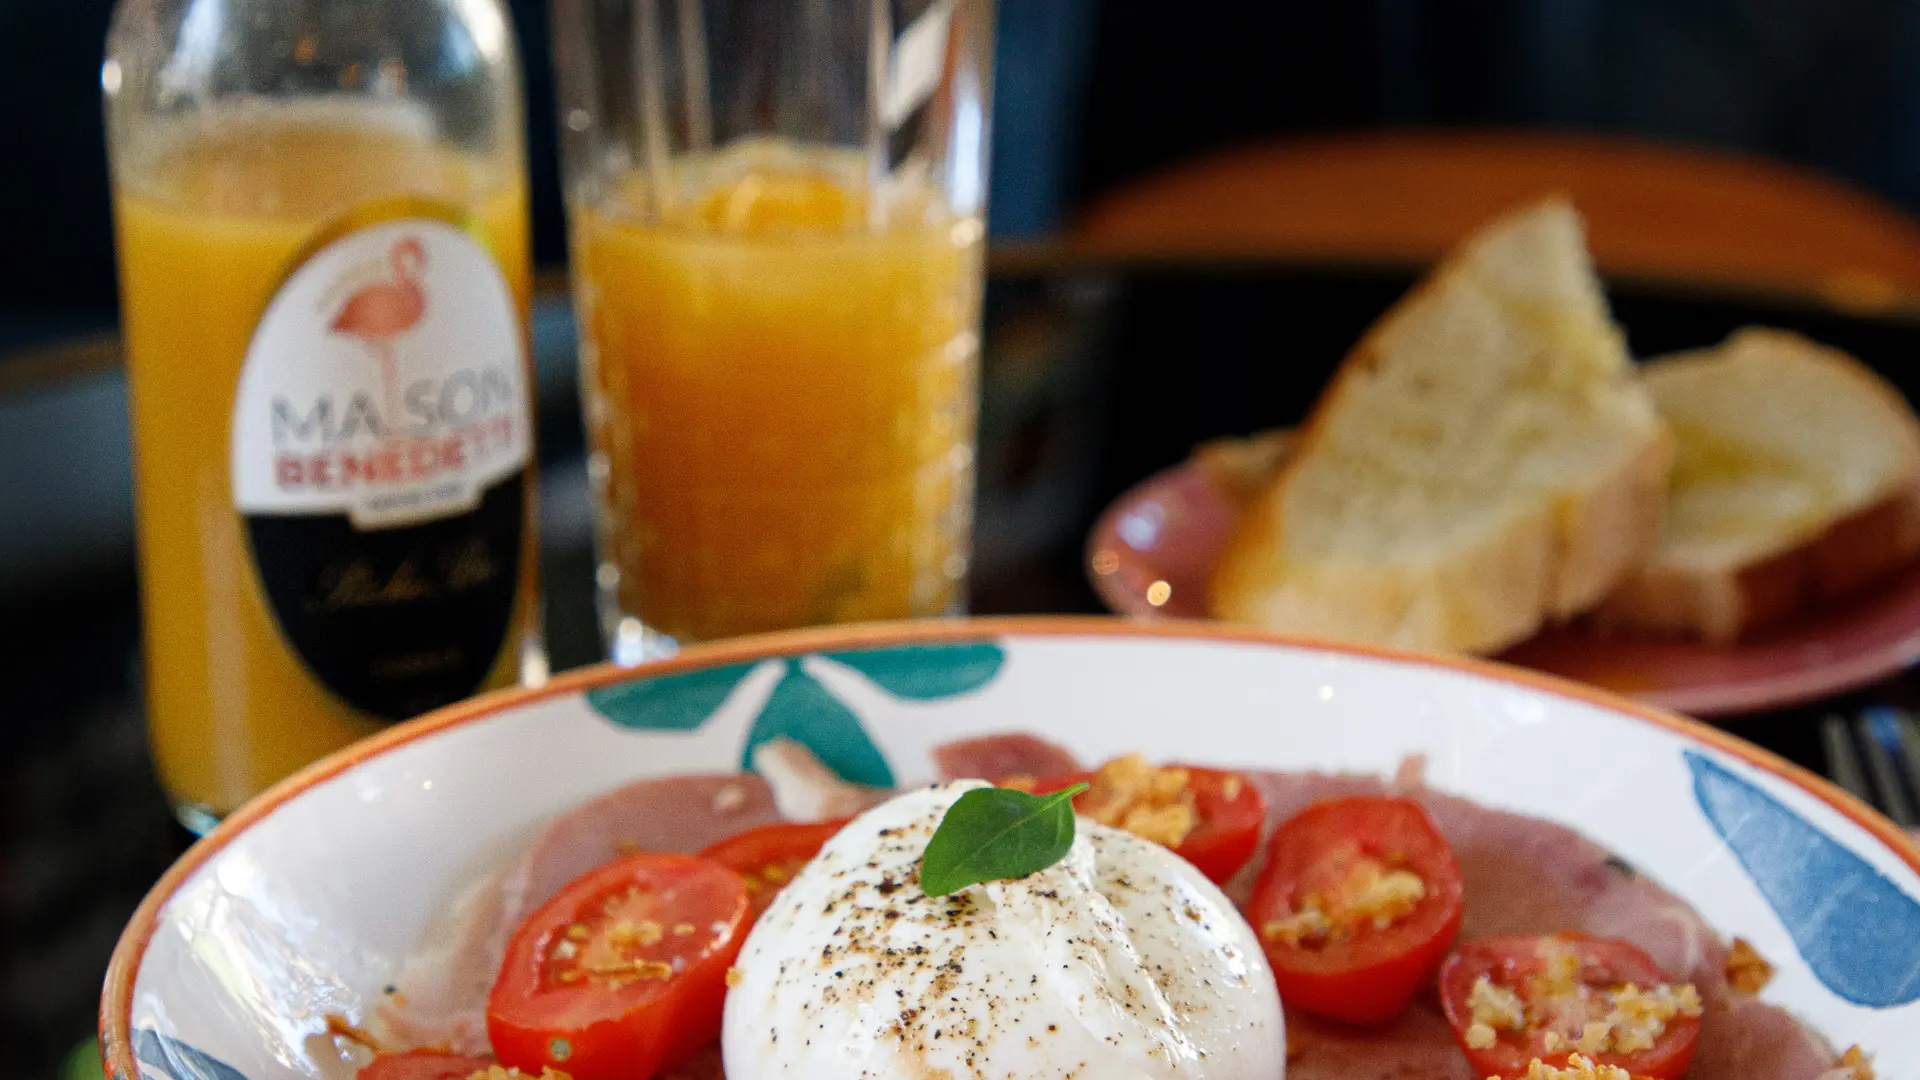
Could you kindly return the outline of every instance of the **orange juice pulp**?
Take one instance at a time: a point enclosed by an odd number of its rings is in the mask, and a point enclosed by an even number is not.
[[[377,131],[240,128],[168,148],[116,191],[123,320],[134,441],[150,736],[163,783],[174,801],[224,814],[278,778],[382,726],[324,690],[284,641],[262,593],[230,487],[230,426],[236,385],[256,322],[298,255],[323,229],[357,207],[398,195],[420,196],[463,209],[477,219],[516,298],[524,327],[531,284],[526,196],[521,179],[491,180],[455,154]],[[535,616],[535,534],[529,525],[508,637],[485,682],[489,688],[517,679],[524,629]]]
[[[574,221],[592,434],[601,486],[602,562],[617,570],[620,611],[681,642],[830,622],[936,615],[957,609],[962,597],[970,528],[982,231],[978,221],[925,213],[926,199],[881,228],[869,228],[862,194],[818,172],[760,170],[710,189],[649,224],[597,207],[577,208]]]

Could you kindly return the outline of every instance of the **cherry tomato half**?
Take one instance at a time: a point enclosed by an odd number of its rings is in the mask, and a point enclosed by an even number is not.
[[[460,1055],[434,1050],[412,1050],[403,1052],[377,1054],[368,1064],[357,1071],[355,1080],[464,1080],[494,1064],[494,1059],[487,1057]]]
[[[566,1072],[576,1080],[633,1080],[677,1064],[719,1034],[727,971],[745,935],[749,902],[745,883],[737,873],[714,862],[688,855],[640,853],[608,863],[570,882],[523,923],[509,942],[503,967],[487,1001],[488,1034],[500,1063],[538,1076],[543,1066]]]
[[[1195,766],[1170,765],[1188,772],[1187,788],[1194,798],[1194,826],[1174,851],[1217,884],[1227,881],[1246,864],[1256,848],[1266,812],[1265,796],[1241,773]],[[1086,812],[1101,801],[1099,772],[1081,771],[1042,778],[1020,786],[1037,793],[1054,792],[1086,781],[1090,789],[1075,798],[1076,809]]]
[[[779,892],[850,819],[843,818],[821,823],[775,823],[747,830],[712,845],[700,852],[700,856],[732,869],[744,878],[750,903],[748,926],[755,922]]]
[[[1569,1034],[1578,1033],[1585,1021],[1601,1019],[1609,1010],[1606,993],[1630,982],[1644,992],[1673,982],[1644,951],[1625,941],[1571,933],[1489,937],[1465,942],[1443,964],[1438,980],[1442,1007],[1469,1061],[1479,1075],[1523,1076],[1534,1058],[1561,1067],[1577,1049],[1569,1045]],[[1649,1047],[1625,1053],[1606,1051],[1584,1055],[1599,1064],[1621,1067],[1636,1076],[1662,1080],[1680,1078],[1692,1058],[1701,1023],[1697,1017],[1675,1015]],[[1521,1031],[1497,1031],[1493,1044],[1476,1048],[1468,1045],[1467,1029],[1473,1024],[1472,996],[1475,984],[1484,975],[1495,987],[1515,994],[1526,1007],[1527,1021]],[[1577,963],[1575,994],[1544,1002],[1534,993],[1533,981],[1545,973],[1554,950],[1571,955]],[[1545,1026],[1536,1022],[1541,1015],[1554,1018]],[[1549,1040],[1548,1030],[1558,1033],[1558,1039]]]
[[[1196,825],[1176,851],[1215,883],[1227,881],[1245,865],[1254,853],[1266,815],[1266,800],[1260,790],[1239,772],[1187,766],[1190,776],[1189,785],[1196,798]]]
[[[1398,1016],[1432,976],[1459,930],[1463,907],[1462,878],[1449,846],[1418,802],[1404,798],[1361,796],[1324,801],[1308,807],[1276,830],[1246,915],[1261,936],[1282,1000],[1291,1008],[1355,1024],[1382,1024]]]

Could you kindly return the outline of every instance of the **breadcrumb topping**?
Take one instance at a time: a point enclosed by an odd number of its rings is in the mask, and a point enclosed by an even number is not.
[[[1729,984],[1735,991],[1748,994],[1757,994],[1769,983],[1774,973],[1774,967],[1746,939],[1735,937],[1725,962],[1724,969]]]
[[[1841,1057],[1838,1071],[1827,1076],[1851,1080],[1876,1080],[1876,1075],[1871,1060],[1858,1044],[1849,1047]]]
[[[496,1063],[472,1073],[468,1080],[571,1080],[570,1074],[544,1066],[536,1079],[533,1074],[523,1072],[516,1067],[504,1067]]]
[[[1108,826],[1118,828],[1170,848],[1178,847],[1197,825],[1198,816],[1189,769],[1152,766],[1142,754],[1135,753],[1109,760],[1088,778],[1088,790],[1075,799],[1076,812]],[[998,780],[997,786],[1033,793],[1040,778],[1026,774],[1013,774]],[[1229,776],[1222,786],[1223,797],[1236,798],[1244,782],[1237,776]]]
[[[1493,1046],[1501,1032],[1522,1033],[1530,1028],[1543,1031],[1543,1045],[1551,1053],[1567,1045],[1583,1054],[1632,1053],[1652,1048],[1674,1018],[1698,1018],[1704,1009],[1698,990],[1690,983],[1642,988],[1630,982],[1599,991],[1579,983],[1580,961],[1577,953],[1551,938],[1542,941],[1537,953],[1545,967],[1529,979],[1526,999],[1480,975],[1467,998],[1472,1017],[1463,1037],[1470,1048],[1483,1049]]]
[[[1089,790],[1075,801],[1078,812],[1103,824],[1119,828],[1172,849],[1184,841],[1197,822],[1195,797],[1190,787],[1190,774],[1185,768],[1152,766],[1143,755],[1136,753],[1115,758],[1098,768],[1089,783]]]
[[[1331,938],[1334,928],[1333,922],[1310,900],[1302,908],[1286,918],[1267,922],[1260,929],[1264,940],[1270,943],[1281,943],[1297,948],[1304,942],[1320,942]]]
[[[1571,1055],[1565,1067],[1549,1065],[1537,1057],[1530,1062],[1522,1080],[1632,1080],[1628,1071],[1617,1066],[1599,1064],[1578,1053]]]
[[[1651,1048],[1666,1029],[1667,1023],[1677,1017],[1698,1018],[1703,1010],[1701,998],[1692,984],[1682,984],[1677,987],[1664,984],[1646,990],[1627,984],[1610,992],[1611,1009],[1603,1022],[1607,1037],[1594,1052],[1631,1053]]]
[[[658,943],[664,936],[663,928],[656,922],[645,920],[638,922],[622,920],[613,925],[608,932],[609,942],[617,947],[651,946]]]
[[[1536,1000],[1551,1000],[1572,998],[1578,994],[1581,964],[1578,954],[1555,938],[1549,937],[1542,940],[1536,949],[1536,955],[1543,963],[1542,970],[1529,979],[1529,990]]]
[[[1308,893],[1290,916],[1265,923],[1261,928],[1262,938],[1271,943],[1283,943],[1296,948],[1304,944],[1315,945],[1350,935],[1353,931],[1366,926],[1382,931],[1413,912],[1426,895],[1426,882],[1407,868],[1390,868],[1355,851],[1341,886],[1330,895],[1317,892]]]
[[[1520,995],[1502,986],[1494,986],[1494,980],[1483,975],[1473,981],[1473,990],[1467,993],[1467,1007],[1473,1010],[1473,1026],[1489,1030],[1486,1045],[1494,1045],[1491,1032],[1516,1032],[1526,1025],[1526,1005]]]
[[[698,942],[675,941],[660,949],[670,934],[677,939],[689,939],[698,929],[690,923],[679,923],[669,927],[652,919],[636,916],[645,909],[638,888],[629,888],[625,893],[608,896],[600,903],[600,912],[608,920],[597,928],[585,920],[567,924],[546,947],[542,960],[543,974],[556,984],[571,986],[600,982],[617,988],[638,981],[663,981],[671,978],[686,965],[684,950]]]

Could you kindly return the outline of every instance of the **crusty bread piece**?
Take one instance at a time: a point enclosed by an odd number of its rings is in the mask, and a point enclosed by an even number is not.
[[[1676,459],[1661,536],[1652,558],[1594,613],[1600,628],[1727,643],[1825,599],[1840,596],[1920,554],[1920,423],[1897,390],[1847,354],[1787,332],[1746,328],[1717,347],[1648,362],[1643,380],[1676,439]]]
[[[1313,635],[1439,651],[1492,652],[1594,606],[1646,557],[1654,544],[1671,455],[1670,441],[1638,381],[1585,249],[1582,222],[1566,200],[1555,199],[1506,215],[1470,238],[1370,329],[1343,364],[1307,422],[1297,453],[1239,522],[1212,581],[1210,608],[1217,617]]]
[[[1292,428],[1262,430],[1243,437],[1221,437],[1197,445],[1190,457],[1238,511],[1254,502],[1266,489],[1297,447],[1298,437]]]

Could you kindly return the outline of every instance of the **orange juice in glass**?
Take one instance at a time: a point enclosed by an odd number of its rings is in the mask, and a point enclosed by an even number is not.
[[[661,221],[648,224],[617,205],[579,208],[575,222],[595,467],[602,478],[603,556],[618,611],[680,642],[822,623],[932,615],[955,611],[961,602],[968,548],[981,248],[979,219],[902,212],[876,231],[865,230],[865,197],[838,184],[830,171],[782,159],[717,182]]]
[[[582,379],[598,508],[602,614],[615,659],[631,661],[684,642],[826,623],[944,615],[962,609],[970,544],[983,236],[985,62],[992,6],[980,3],[936,4],[906,29],[807,37],[804,23],[819,14],[861,21],[880,8],[866,3],[690,4],[701,16],[648,27],[651,5],[635,4],[638,35],[591,34],[580,0],[561,0],[556,13],[566,123],[574,276],[582,334]],[[838,103],[807,97],[836,70],[896,72]],[[658,65],[620,50],[653,34],[680,62],[668,87]],[[722,110],[745,86],[774,100],[764,112]],[[722,43],[749,39],[771,46],[752,56],[713,56]],[[625,68],[638,94],[607,93],[597,80]],[[683,77],[689,69],[731,72],[700,85]],[[856,46],[890,40],[882,65]]]

